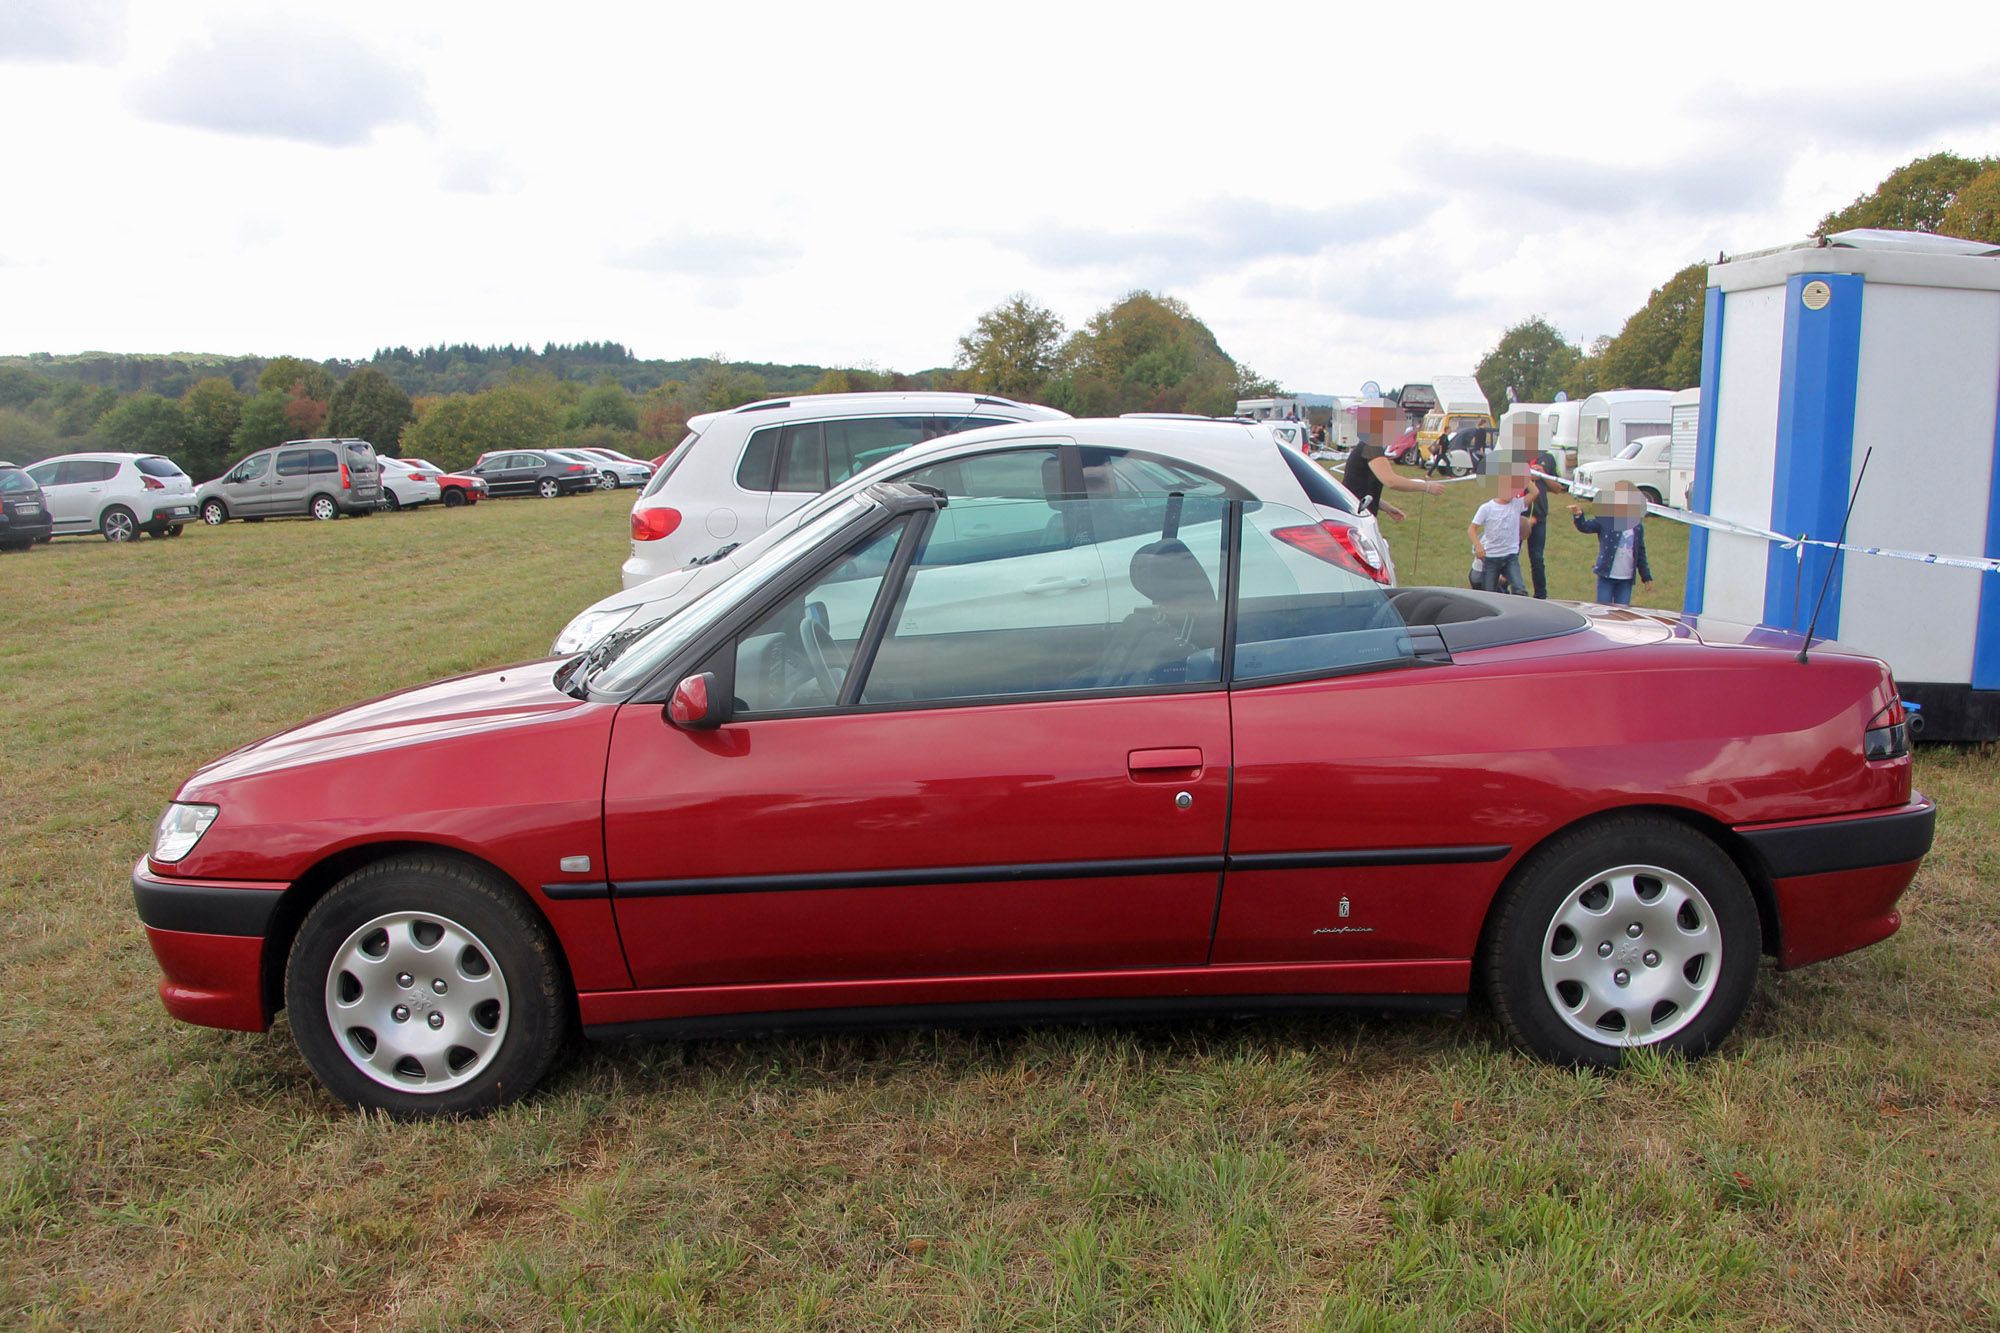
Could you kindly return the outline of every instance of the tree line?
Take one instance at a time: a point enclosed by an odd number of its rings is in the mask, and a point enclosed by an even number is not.
[[[1699,261],[1684,267],[1651,293],[1646,303],[1625,322],[1618,335],[1597,337],[1586,350],[1572,343],[1543,316],[1532,316],[1506,329],[1475,368],[1475,375],[1494,410],[1503,410],[1510,387],[1520,402],[1550,402],[1559,390],[1575,401],[1598,391],[1621,388],[1680,389],[1699,385],[1708,265]],[[1877,187],[1823,218],[1813,233],[1816,238],[1859,227],[1910,230],[2000,244],[2000,157],[1971,158],[1940,152],[1916,159],[1890,173]]]

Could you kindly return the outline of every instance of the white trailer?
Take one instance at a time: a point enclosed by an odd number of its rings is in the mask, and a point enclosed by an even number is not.
[[[1579,400],[1566,400],[1549,405],[1542,413],[1541,446],[1553,453],[1562,467],[1572,471],[1576,463],[1579,444],[1578,433],[1583,403]]]
[[[1631,390],[1627,389],[1594,394],[1584,401],[1579,417],[1577,458],[1579,463],[1610,458],[1634,440],[1645,436],[1669,434],[1672,393],[1666,390]]]
[[[1687,507],[1696,465],[1701,389],[1697,386],[1675,392],[1670,405],[1670,448],[1667,503],[1680,508]]]

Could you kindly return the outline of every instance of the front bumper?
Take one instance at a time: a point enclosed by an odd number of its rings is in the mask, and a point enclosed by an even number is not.
[[[1908,804],[1896,810],[1737,829],[1764,865],[1774,890],[1779,928],[1778,964],[1786,970],[1843,954],[1885,939],[1901,925],[1895,905],[1912,880],[1932,844],[1936,813],[1934,802],[1916,793]]]
[[[131,873],[135,905],[163,974],[158,994],[171,1017],[198,1025],[245,1031],[263,1031],[269,1026],[262,995],[264,936],[286,884],[172,880],[153,875],[143,857]]]

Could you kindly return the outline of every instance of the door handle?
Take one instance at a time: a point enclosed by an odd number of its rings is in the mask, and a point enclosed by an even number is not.
[[[1051,594],[1090,587],[1091,580],[1086,576],[1067,577],[1053,576],[1025,586],[1022,591],[1029,594]]]
[[[1128,771],[1135,776],[1142,773],[1186,773],[1203,767],[1203,752],[1197,747],[1179,747],[1129,751],[1128,756]]]

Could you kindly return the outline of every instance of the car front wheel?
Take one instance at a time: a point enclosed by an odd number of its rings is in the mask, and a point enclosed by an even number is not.
[[[1563,836],[1534,854],[1517,872],[1492,922],[1482,952],[1482,977],[1497,1015],[1515,1041],[1545,1059],[1572,1065],[1615,1066],[1630,1049],[1659,1046],[1694,1058],[1706,1053],[1732,1030],[1748,1003],[1762,948],[1756,902],[1738,866],[1711,841],[1676,821],[1657,816],[1629,816]]]
[[[448,488],[443,493],[443,504],[447,507],[462,507],[466,502],[463,493],[457,488]]]
[[[553,478],[542,478],[537,485],[538,494],[543,498],[555,498],[560,494],[561,488],[559,483]]]
[[[516,889],[477,868],[443,857],[407,856],[376,863],[353,873],[328,892],[302,922],[286,967],[286,996],[294,1036],[307,1062],[330,1092],[351,1106],[412,1118],[484,1113],[525,1095],[549,1071],[569,1032],[567,985],[556,942]]]
[[[314,497],[310,506],[310,514],[315,520],[330,521],[339,517],[339,507],[330,496],[320,495]]]
[[[228,520],[228,514],[226,507],[220,500],[212,499],[203,504],[201,514],[204,523],[210,526],[219,526]]]

